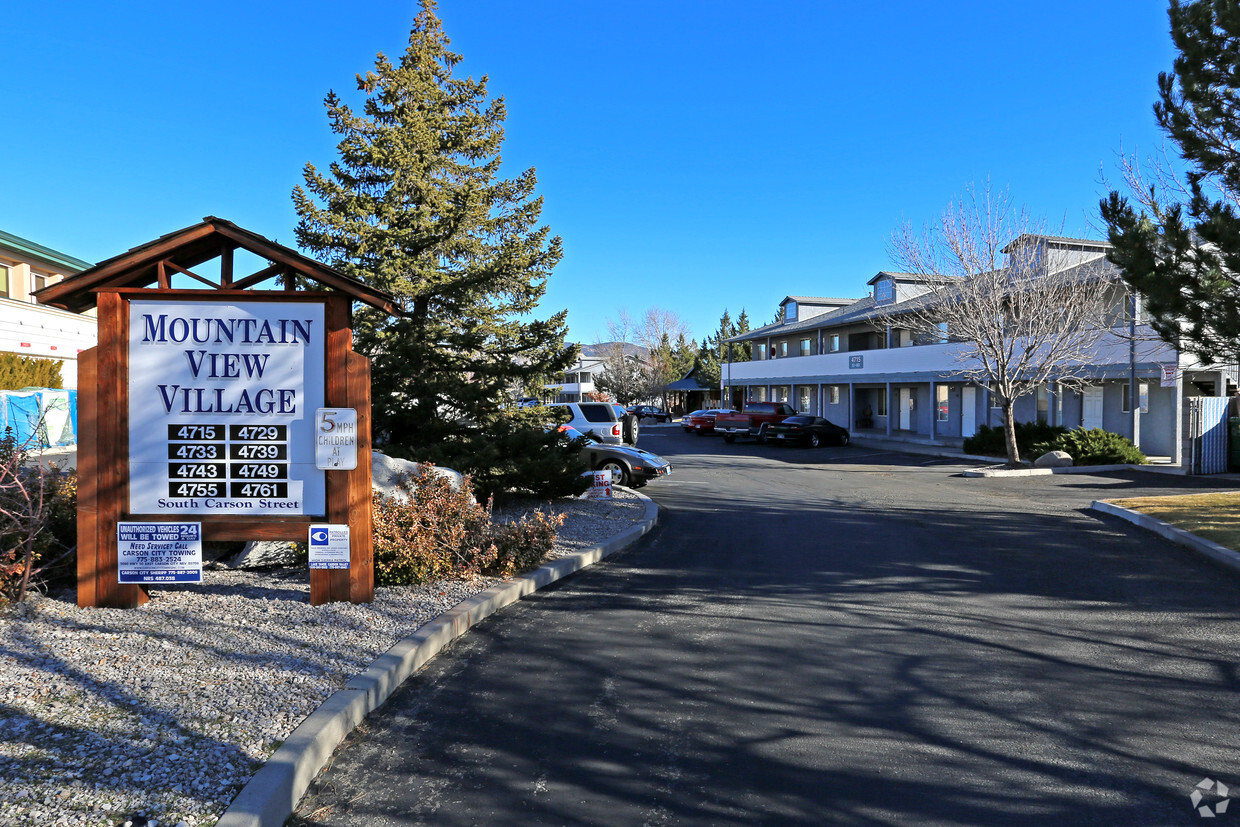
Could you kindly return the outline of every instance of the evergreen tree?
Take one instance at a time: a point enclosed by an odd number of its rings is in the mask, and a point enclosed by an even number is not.
[[[687,338],[682,331],[678,336],[672,351],[671,360],[671,382],[678,381],[686,376],[694,366],[696,356],[698,349],[696,342],[692,339]]]
[[[300,246],[346,273],[397,296],[405,312],[396,319],[367,307],[354,315],[355,348],[371,358],[375,433],[391,441],[384,450],[469,471],[493,491],[528,482],[521,479],[521,461],[554,450],[559,441],[544,433],[535,417],[505,406],[511,389],[536,386],[560,373],[575,360],[575,350],[564,345],[566,311],[541,321],[529,321],[562,254],[560,239],[538,224],[542,208],[533,168],[507,180],[499,175],[506,109],[502,98],[488,98],[487,81],[453,76],[461,57],[451,52],[433,0],[422,0],[404,53],[396,64],[379,53],[374,70],[356,77],[365,105],[359,114],[332,91],[325,100],[330,126],[339,137],[339,158],[325,175],[310,163],[292,197],[299,216],[296,237]],[[507,454],[494,460],[488,445],[502,438]],[[568,474],[571,451],[563,449],[563,470]],[[495,471],[496,462],[512,470],[507,474]]]
[[[1169,194],[1130,175],[1136,207],[1116,191],[1100,204],[1113,249],[1107,257],[1121,269],[1124,278],[1143,298],[1153,326],[1166,341],[1194,352],[1206,362],[1233,360],[1240,340],[1240,127],[1240,6],[1232,0],[1201,0],[1186,3],[1172,0],[1169,11],[1172,38],[1179,54],[1170,73],[1159,73],[1159,101],[1154,106],[1155,119],[1177,146],[1190,168],[1185,183]]]
[[[716,389],[721,387],[722,366],[727,360],[727,339],[735,334],[735,328],[726,307],[721,316],[719,327],[710,335],[704,338],[696,363],[696,375],[700,384]]]
[[[732,362],[752,361],[752,344],[748,342],[743,343],[733,343],[730,352],[730,358]],[[734,335],[742,335],[751,331],[751,326],[746,312],[743,308],[737,320]]]

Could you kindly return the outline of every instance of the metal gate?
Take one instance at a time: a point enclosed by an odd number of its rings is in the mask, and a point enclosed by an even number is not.
[[[1187,401],[1190,474],[1210,474],[1223,473],[1228,470],[1228,435],[1227,431],[1228,399],[1224,397],[1189,397]]]

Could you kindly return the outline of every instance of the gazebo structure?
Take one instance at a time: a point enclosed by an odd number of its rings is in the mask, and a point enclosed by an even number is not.
[[[720,394],[719,389],[702,385],[697,378],[695,365],[682,379],[668,385],[665,390],[675,399],[671,404],[672,414],[684,414],[694,410],[716,406]]]
[[[149,599],[141,583],[119,581],[117,524],[189,519],[201,524],[202,540],[306,540],[311,523],[347,524],[350,530],[348,567],[310,570],[311,603],[373,600],[369,360],[352,351],[351,310],[355,301],[398,315],[396,298],[226,220],[208,216],[203,222],[143,244],[37,292],[38,302],[76,312],[98,308],[98,346],[79,354],[78,603],[82,606],[133,608]],[[315,463],[315,408],[356,410],[356,467],[343,471]],[[289,363],[301,371],[296,388],[247,387],[247,382],[262,382],[264,367]],[[268,262],[268,266],[238,278],[234,272],[234,253],[242,249]],[[196,389],[151,378],[166,368],[200,380]],[[218,281],[193,271],[219,258]],[[173,277],[204,286],[196,289],[172,288]],[[254,289],[274,278],[283,285],[279,290]],[[300,280],[322,286],[317,290],[298,289]],[[138,348],[159,339],[164,350]]]

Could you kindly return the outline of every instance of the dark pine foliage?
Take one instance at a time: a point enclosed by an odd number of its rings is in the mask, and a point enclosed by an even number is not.
[[[1121,269],[1125,280],[1143,296],[1154,327],[1165,340],[1193,352],[1206,361],[1226,361],[1235,357],[1240,336],[1240,217],[1235,210],[1240,198],[1240,6],[1233,0],[1201,0],[1185,3],[1172,0],[1169,11],[1172,37],[1178,53],[1171,72],[1159,73],[1159,100],[1154,106],[1155,117],[1188,165],[1184,201],[1163,202],[1156,188],[1135,195],[1141,206],[1135,207],[1116,191],[1100,203],[1113,248],[1108,257]]]
[[[538,224],[542,208],[533,168],[503,179],[500,158],[506,112],[503,98],[489,98],[486,80],[453,76],[461,57],[451,52],[433,1],[424,0],[412,26],[407,49],[396,63],[380,53],[373,70],[356,78],[365,103],[358,113],[333,92],[324,99],[332,130],[339,136],[338,157],[325,174],[309,163],[292,197],[300,218],[295,237],[303,248],[341,270],[398,297],[405,312],[397,319],[366,307],[354,315],[355,347],[371,358],[375,433],[388,453],[457,468],[494,491],[530,484],[521,467],[528,461],[561,469],[536,475],[559,489],[576,468],[576,455],[547,438],[541,426],[512,414],[505,404],[515,390],[539,386],[571,365],[576,353],[565,347],[566,310],[540,320],[535,315],[553,269],[562,256],[560,239]]]

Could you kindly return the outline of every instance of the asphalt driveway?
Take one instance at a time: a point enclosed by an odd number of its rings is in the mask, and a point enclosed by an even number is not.
[[[1142,473],[967,480],[953,461],[851,448],[796,449],[691,437],[670,429],[646,429],[640,444],[673,460],[676,473],[645,488],[663,510],[660,528],[639,544],[487,620],[416,676],[349,739],[299,809],[295,822],[361,825],[454,824],[1200,824],[1188,794],[1205,778],[1239,784],[1240,583],[1235,576],[1133,526],[1085,511],[1093,499],[1216,487],[1215,483]]]

